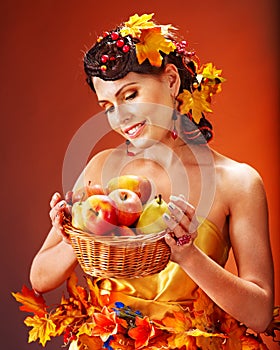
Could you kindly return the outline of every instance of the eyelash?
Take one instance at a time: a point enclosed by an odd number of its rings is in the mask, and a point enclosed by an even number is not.
[[[127,100],[134,99],[137,95],[137,91],[134,91],[134,92],[125,98],[125,100]]]
[[[126,97],[125,98],[126,102],[128,100],[134,99],[137,95],[137,91],[134,92],[128,96]],[[114,111],[115,107],[113,106],[111,106],[111,107],[105,110],[105,114],[108,114]]]

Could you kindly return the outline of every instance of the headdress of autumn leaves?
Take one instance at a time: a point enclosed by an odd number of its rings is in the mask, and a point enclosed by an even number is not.
[[[158,69],[162,66],[164,57],[170,54],[180,56],[183,64],[191,77],[192,82],[191,86],[181,92],[177,98],[179,102],[179,112],[188,115],[190,119],[198,124],[201,118],[205,113],[212,112],[211,107],[211,97],[215,94],[221,91],[221,84],[224,80],[221,76],[221,70],[216,69],[211,62],[200,67],[198,58],[193,51],[187,50],[188,44],[184,41],[176,41],[174,38],[174,32],[176,28],[169,24],[165,25],[159,25],[152,21],[153,14],[144,14],[140,16],[136,14],[129,18],[129,20],[116,29],[110,32],[105,32],[103,36],[99,37],[96,44],[85,56],[85,70],[89,77],[96,76],[104,80],[116,80],[122,78],[130,71],[141,72],[141,68],[146,67]],[[192,64],[190,69],[190,61]]]

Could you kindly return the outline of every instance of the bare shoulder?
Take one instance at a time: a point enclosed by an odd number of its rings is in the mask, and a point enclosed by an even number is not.
[[[263,181],[260,175],[257,170],[248,164],[239,162],[224,156],[216,152],[214,154],[216,167],[217,177],[220,185],[223,190],[231,196],[242,196],[242,194],[251,194],[263,193],[264,190]]]

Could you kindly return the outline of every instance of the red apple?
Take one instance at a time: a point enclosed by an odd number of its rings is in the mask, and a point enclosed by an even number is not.
[[[104,235],[109,231],[114,229],[118,222],[117,214],[116,210],[116,206],[112,199],[105,195],[100,195],[96,194],[98,195],[93,195],[87,198],[85,202],[83,203],[82,212],[84,223],[85,228],[90,232],[97,235]]]
[[[74,191],[72,195],[72,203],[84,201],[89,197],[93,195],[99,194],[103,195],[105,194],[103,189],[101,185],[99,184],[93,184],[90,180],[87,185]]]
[[[124,225],[120,226],[118,226],[115,231],[116,233],[116,235],[121,236],[135,236],[136,234],[132,229]]]
[[[94,183],[94,184],[90,181],[89,181],[86,187],[87,192],[88,196],[97,195],[97,194],[102,195],[106,194],[105,193],[101,185],[97,183]]]
[[[122,225],[129,226],[133,224],[140,216],[143,209],[141,200],[136,193],[130,190],[126,189],[117,189],[110,192],[109,197],[113,200],[116,206],[118,219],[118,225]]]
[[[152,186],[150,181],[147,177],[138,175],[120,175],[122,176],[115,177],[108,181],[106,188],[106,193],[108,194],[115,190],[116,189],[126,189],[130,190],[134,192],[138,195],[141,200],[142,204],[146,203],[150,197],[151,195],[152,190]]]

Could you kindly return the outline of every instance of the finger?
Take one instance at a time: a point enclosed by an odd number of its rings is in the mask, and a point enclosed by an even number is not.
[[[61,195],[57,192],[52,196],[50,203],[50,207],[53,208],[61,199]]]
[[[188,232],[189,232],[190,224],[190,219],[185,215],[183,211],[172,202],[168,202],[168,207],[172,215],[179,224]]]
[[[50,217],[53,222],[55,218],[56,217],[57,213],[62,212],[64,211],[66,204],[65,200],[61,200],[63,201],[59,201],[51,210],[50,213]]]
[[[170,216],[169,215],[165,213],[164,215],[163,213],[163,218],[165,221],[167,225],[169,230],[173,232],[174,234],[173,238],[175,239],[180,237],[186,234],[186,231],[188,234],[188,230],[184,229],[179,223]]]
[[[54,219],[53,226],[55,226],[58,230],[62,232],[63,231],[63,227],[62,223],[63,219],[63,216],[61,212],[57,212],[57,214],[56,214]]]
[[[70,205],[74,204],[72,202],[73,195],[73,191],[67,191],[65,195],[65,201]]]
[[[195,214],[195,210],[194,206],[193,206],[180,196],[176,196],[172,195],[170,197],[170,201],[174,203],[176,205],[188,216],[191,221],[192,219]]]

